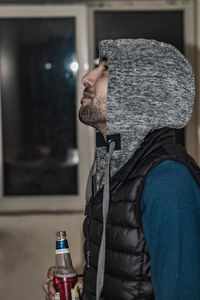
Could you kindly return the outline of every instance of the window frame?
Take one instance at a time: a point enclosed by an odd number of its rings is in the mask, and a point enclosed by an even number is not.
[[[3,154],[2,117],[0,121],[0,167],[0,213],[31,213],[66,212],[71,211],[78,212],[83,211],[85,205],[85,201],[84,197],[85,193],[85,188],[90,166],[92,162],[94,149],[94,130],[88,126],[82,125],[76,116],[77,128],[77,146],[79,153],[79,157],[80,161],[78,167],[78,195],[51,195],[6,196],[3,193]],[[76,97],[77,116],[80,105],[80,101],[83,89],[81,85],[81,78],[89,70],[88,51],[88,13],[86,5],[0,5],[0,19],[19,18],[52,18],[75,17],[75,30],[76,34],[75,39],[76,54],[79,67],[77,74]],[[0,97],[0,116],[2,113],[2,107],[1,94]]]

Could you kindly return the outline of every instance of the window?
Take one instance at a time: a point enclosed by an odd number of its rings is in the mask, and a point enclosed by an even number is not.
[[[1,100],[2,124],[2,186],[1,205],[9,210],[25,210],[34,209],[39,210],[80,209],[84,207],[84,201],[83,196],[88,172],[91,160],[89,145],[89,139],[92,134],[86,126],[81,126],[77,120],[77,112],[80,106],[81,90],[80,79],[88,68],[87,50],[86,10],[84,6],[58,6],[17,6],[1,7],[0,18]],[[84,142],[81,144],[81,136],[84,136]]]

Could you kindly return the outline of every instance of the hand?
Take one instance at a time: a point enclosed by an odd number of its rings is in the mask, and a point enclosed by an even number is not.
[[[46,300],[55,300],[55,295],[56,291],[53,284],[54,275],[55,271],[55,266],[54,268],[53,266],[48,269],[47,276],[49,280],[47,282],[43,283],[42,287],[46,294],[45,299]],[[78,277],[77,285],[80,296],[82,297],[83,291],[83,277],[81,276]]]
[[[83,290],[83,277],[79,276],[81,277],[78,277],[77,285],[79,292],[79,293],[82,298]]]
[[[46,294],[45,296],[45,300],[55,300],[55,295],[56,291],[54,287],[53,282],[54,277],[55,267],[51,267],[48,269],[47,276],[49,280],[47,282],[43,283],[42,287]]]

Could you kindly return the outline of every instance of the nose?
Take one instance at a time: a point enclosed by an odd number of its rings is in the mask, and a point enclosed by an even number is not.
[[[95,79],[93,75],[93,71],[94,70],[90,71],[83,76],[81,80],[81,83],[86,87],[93,87],[95,83]]]

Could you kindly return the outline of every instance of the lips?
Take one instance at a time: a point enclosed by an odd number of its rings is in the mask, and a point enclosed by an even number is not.
[[[82,99],[83,97],[83,99],[85,98],[89,99],[87,98],[92,99],[94,98],[88,93],[84,92],[83,95]]]
[[[83,102],[86,101],[87,103],[87,100],[94,100],[92,99],[94,98],[89,95],[84,93],[82,98],[81,99],[81,104],[85,103]]]

